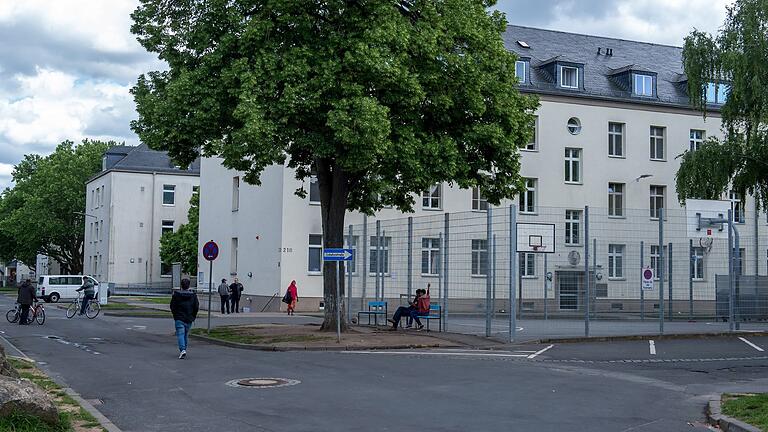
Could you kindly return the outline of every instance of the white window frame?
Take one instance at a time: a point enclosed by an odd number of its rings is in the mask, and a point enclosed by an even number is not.
[[[581,246],[581,230],[582,210],[569,209],[565,211],[564,241],[566,246]]]
[[[307,270],[308,274],[313,275],[318,275],[322,274],[323,264],[323,241],[322,234],[314,234],[310,233],[308,239],[308,253]],[[315,254],[319,254],[319,268],[315,270],[311,268],[312,256],[313,252]],[[319,243],[312,241],[314,240],[319,240]]]
[[[625,158],[625,154],[624,150],[625,124],[620,122],[608,122],[608,156],[610,157]],[[614,130],[616,126],[619,128],[619,131]]]
[[[165,233],[169,232],[171,233],[175,232],[175,221],[173,220],[162,220],[161,223],[161,238]]]
[[[704,281],[706,276],[705,265],[705,253],[703,247],[695,247],[692,249],[691,266],[691,272],[692,280],[697,281]]]
[[[654,280],[660,280],[659,275],[659,268],[658,264],[660,259],[660,255],[659,254],[660,250],[658,245],[650,245],[650,265],[654,272]],[[668,259],[667,250],[667,246],[663,246],[664,257],[663,264],[662,262],[664,273],[664,280],[667,280],[667,276],[666,272],[667,268],[666,262]]]
[[[369,276],[376,276],[378,269],[378,246],[377,236],[374,235],[369,237]],[[389,251],[392,237],[386,237],[382,236],[382,245],[381,250],[383,259],[382,274],[385,276],[389,276],[390,264],[390,256]]]
[[[239,249],[239,239],[236,237],[231,237],[231,245],[230,268],[230,275],[237,275],[238,271]]]
[[[527,68],[528,70],[527,62],[523,60],[517,60],[515,63],[515,76],[518,80],[520,84],[525,84],[527,81]],[[522,67],[522,78],[519,73],[520,72],[519,68]]]
[[[519,252],[518,266],[519,264],[520,277],[524,279],[529,279],[536,278],[536,255],[538,254],[527,252]]]
[[[105,195],[105,187],[103,184],[101,187],[101,196],[100,200],[101,204],[101,207],[104,207]]]
[[[94,242],[98,242],[99,241],[100,233],[99,221],[95,222],[95,233]]]
[[[175,197],[176,185],[164,184],[162,187],[162,191],[161,198],[163,206],[175,206]],[[171,199],[172,203],[166,203],[166,193],[170,194]]]
[[[439,276],[440,272],[440,238],[424,237],[421,243],[421,276]],[[427,268],[425,270],[425,263]]]
[[[570,89],[579,89],[579,68],[572,66],[560,66],[560,87]],[[573,71],[575,79],[574,78],[575,84],[573,85],[566,85],[566,81],[565,79],[567,71]]]
[[[432,186],[427,190],[422,192],[422,209],[429,210],[441,210],[442,206],[442,184],[437,184]]]
[[[309,179],[309,190],[308,197],[310,205],[320,205],[321,202],[318,179],[315,173],[313,172]]]
[[[633,94],[637,96],[648,97],[653,97],[653,76],[645,74],[634,74],[633,85]]]
[[[665,185],[650,185],[649,193],[650,199],[649,203],[650,217],[653,220],[659,220],[659,209],[666,209],[666,193],[667,189]]]
[[[582,184],[583,173],[582,162],[582,156],[583,152],[581,148],[572,148],[568,147],[564,149],[564,173],[565,183],[570,184]]]
[[[728,84],[721,83],[709,82],[705,90],[705,99],[708,104],[716,104],[721,105],[726,103],[728,97],[727,93],[730,87]]]
[[[538,137],[539,117],[535,115],[533,122],[533,134],[532,141],[527,144],[520,150],[524,151],[535,152],[539,150]]]
[[[486,199],[482,196],[482,192],[478,186],[472,187],[472,194],[471,207],[473,211],[477,211],[486,212],[488,209],[488,203]]]
[[[701,145],[706,139],[706,131],[697,129],[690,129],[689,136],[689,145],[690,151],[695,151],[699,149]]]
[[[649,159],[655,161],[666,161],[666,127],[660,126],[650,126],[649,133],[649,140],[650,148]],[[659,146],[661,150],[661,155],[658,154]]]
[[[519,196],[519,212],[523,214],[535,214],[537,209],[537,178],[525,178],[526,191]]]
[[[235,175],[232,179],[232,211],[234,212],[239,210],[240,196],[240,177]]]
[[[608,217],[621,218],[625,217],[625,210],[624,206],[625,202],[625,191],[626,187],[625,183],[609,182],[608,185]]]
[[[729,193],[729,199],[731,207],[733,220],[733,223],[744,224],[746,219],[745,214],[745,203],[743,199],[743,195],[737,191],[731,190]]]
[[[488,242],[486,239],[472,239],[471,242],[471,276],[476,277],[487,277],[489,260]]]
[[[625,248],[625,244],[608,244],[608,279],[617,280],[625,279],[624,272],[624,265],[625,261],[624,256]]]

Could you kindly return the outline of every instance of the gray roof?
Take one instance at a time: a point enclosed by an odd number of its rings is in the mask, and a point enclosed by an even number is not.
[[[530,82],[520,86],[522,92],[563,95],[661,105],[669,105],[690,108],[682,62],[682,48],[656,44],[519,26],[509,25],[503,37],[506,48],[524,59],[530,59]],[[576,91],[559,88],[553,81],[552,74],[543,67],[552,61],[583,64],[583,83],[580,90]],[[629,88],[615,80],[617,73],[628,71],[656,73],[656,98],[633,97]],[[524,48],[516,41],[523,41],[531,47]],[[612,49],[612,55],[606,55],[606,49]]]
[[[107,169],[94,176],[92,180],[101,176],[110,171],[156,173],[199,176],[200,172],[200,158],[196,159],[187,169],[177,167],[165,151],[158,151],[150,149],[147,145],[143,144],[137,146],[115,146],[109,149],[104,153],[107,160]]]

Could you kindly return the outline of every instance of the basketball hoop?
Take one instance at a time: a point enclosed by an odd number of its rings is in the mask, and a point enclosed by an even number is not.
[[[704,252],[708,254],[711,250],[713,245],[713,238],[711,237],[702,237],[699,239],[699,243],[700,247],[704,250]]]
[[[531,247],[534,252],[538,252],[545,247],[541,245],[531,245]]]

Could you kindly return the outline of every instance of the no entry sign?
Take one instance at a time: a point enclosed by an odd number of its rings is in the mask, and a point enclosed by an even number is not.
[[[653,285],[654,273],[653,269],[649,267],[645,267],[642,271],[642,290],[653,290]]]
[[[219,248],[217,244],[213,241],[209,241],[204,245],[203,250],[203,255],[206,260],[211,261],[215,260],[218,256],[219,252]]]

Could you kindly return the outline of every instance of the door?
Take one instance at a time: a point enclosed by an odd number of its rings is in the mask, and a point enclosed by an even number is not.
[[[560,310],[579,310],[580,298],[579,293],[583,291],[583,273],[577,272],[558,272],[557,276],[558,298]]]

